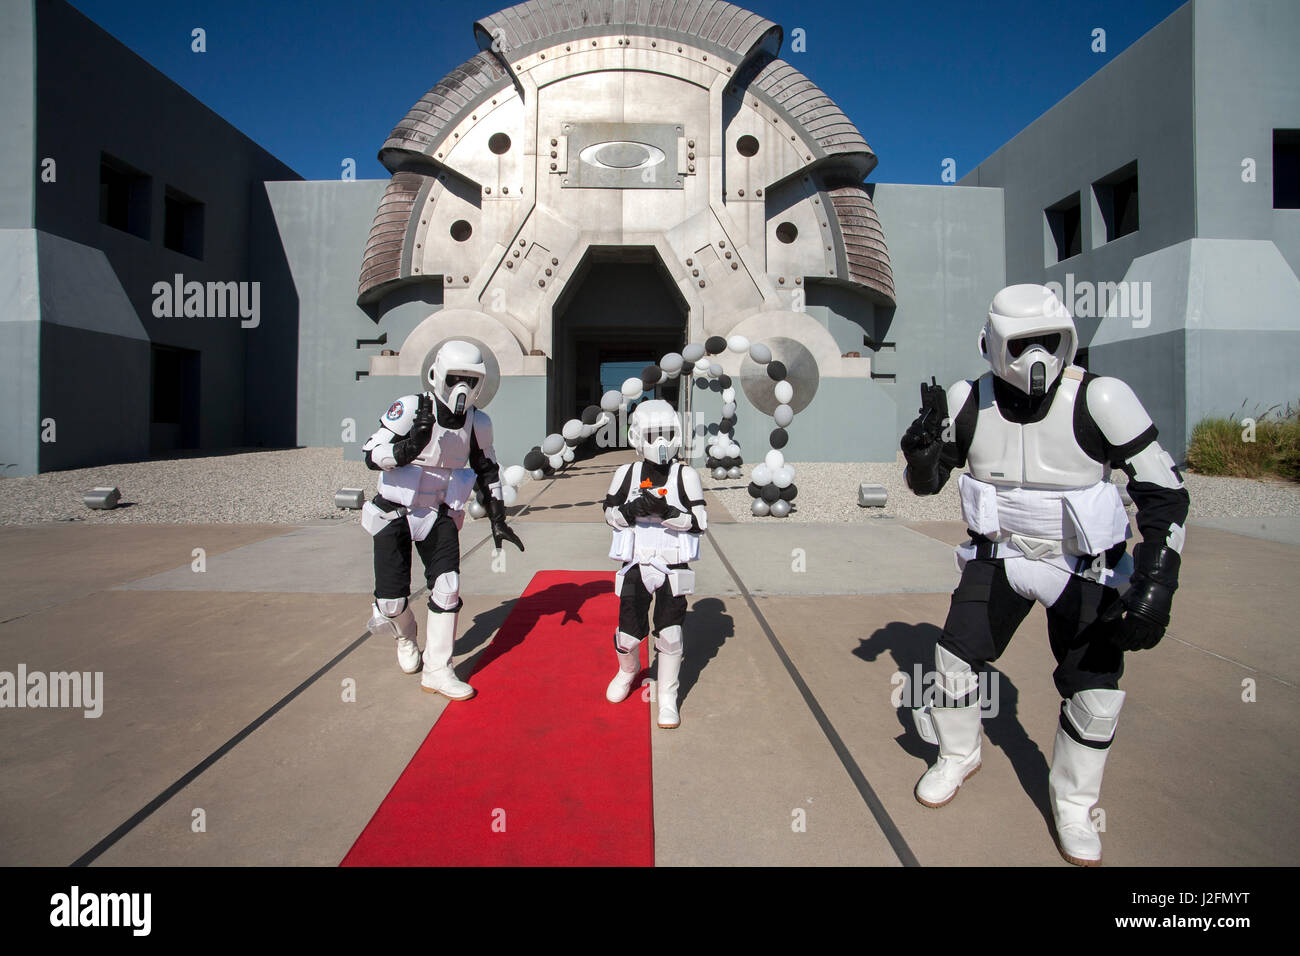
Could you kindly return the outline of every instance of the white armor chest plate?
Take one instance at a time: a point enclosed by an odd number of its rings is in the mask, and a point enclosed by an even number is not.
[[[456,470],[467,466],[471,447],[471,436],[473,424],[472,411],[460,429],[448,429],[435,422],[431,439],[429,443],[413,463],[430,468],[442,468]]]
[[[1042,420],[1022,425],[1004,420],[994,401],[992,373],[987,373],[978,380],[979,410],[968,458],[971,477],[1001,487],[1009,486],[1048,489],[1075,489],[1090,486],[1109,477],[1109,468],[1090,458],[1079,445],[1073,427],[1074,406],[1081,380],[1067,373],[1060,383],[1047,414]]]
[[[640,563],[660,562],[666,565],[697,560],[699,553],[699,536],[688,532],[679,532],[664,526],[659,517],[640,517],[632,527],[614,533],[610,557],[625,562],[634,561]],[[679,475],[680,463],[674,463],[670,469],[664,485],[667,503],[686,513],[689,509],[679,496]],[[630,466],[632,471],[627,501],[641,495],[641,482],[642,463],[638,461]]]

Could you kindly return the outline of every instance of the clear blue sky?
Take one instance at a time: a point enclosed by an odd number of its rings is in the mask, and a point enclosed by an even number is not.
[[[881,159],[872,181],[938,184],[943,158],[954,157],[960,177],[1179,7],[1182,0],[930,0],[919,2],[754,0],[740,4],[783,25],[787,37],[783,55],[815,82],[854,120]],[[357,0],[221,0],[74,0],[74,6],[307,179],[338,179],[344,156],[357,160],[357,178],[388,178],[374,156],[390,130],[412,105],[448,71],[478,51],[471,29],[474,20],[511,4],[493,0],[385,0],[372,4]],[[806,31],[807,52],[791,53],[789,40],[796,26]],[[206,29],[207,53],[191,53],[191,29]],[[1106,53],[1092,53],[1092,30],[1106,30]]]

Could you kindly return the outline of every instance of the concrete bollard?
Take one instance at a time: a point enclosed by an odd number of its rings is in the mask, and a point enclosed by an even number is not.
[[[339,509],[360,510],[365,504],[365,493],[363,489],[353,489],[345,488],[337,491],[334,496],[334,503]]]
[[[115,487],[96,487],[83,494],[83,502],[89,508],[99,510],[113,510],[120,501],[121,495],[119,489]]]
[[[858,491],[858,507],[885,507],[887,494],[886,489],[882,486],[864,482],[860,484]]]

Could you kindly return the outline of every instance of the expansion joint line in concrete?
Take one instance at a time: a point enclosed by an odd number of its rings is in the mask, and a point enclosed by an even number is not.
[[[351,643],[292,690],[165,789],[70,865],[76,867],[89,865],[159,809],[228,753],[360,646],[372,635],[367,631]],[[528,511],[534,501],[548,490],[553,480],[534,496],[515,517],[521,516]],[[471,555],[491,539],[490,533],[466,551],[464,557]],[[412,594],[410,598],[419,598],[428,588],[421,588]]]
[[[816,721],[836,754],[901,864],[905,866],[920,866],[919,862],[813,693],[786,652],[746,586],[710,531],[706,530],[706,534],[720,560],[744,598],[749,608]]]

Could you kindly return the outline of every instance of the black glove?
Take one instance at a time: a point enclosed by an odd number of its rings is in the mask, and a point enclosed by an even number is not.
[[[395,459],[398,466],[405,466],[419,456],[427,446],[432,438],[433,428],[435,419],[431,399],[423,393],[418,400],[416,412],[412,420],[411,428],[407,436],[393,445]]]
[[[641,499],[645,502],[645,511],[647,515],[652,516],[665,517],[664,513],[668,505],[666,497],[659,495],[647,488],[642,491]]]
[[[643,495],[636,498],[617,507],[629,527],[635,524],[637,518],[648,516],[647,503]]]
[[[497,550],[501,549],[503,540],[507,540],[516,545],[522,553],[525,549],[524,545],[517,535],[506,523],[506,510],[503,500],[494,497],[488,499],[487,509],[494,545]]]
[[[1173,596],[1177,588],[1181,555],[1169,547],[1152,547],[1142,542],[1135,548],[1134,559],[1135,569],[1131,579],[1131,586],[1099,618],[1106,622],[1120,621],[1111,638],[1114,644],[1124,650],[1133,651],[1152,648],[1161,640],[1169,623]]]
[[[667,504],[664,509],[663,513],[661,517],[666,520],[678,517],[684,513],[671,504]]]
[[[909,465],[914,471],[928,473],[932,471],[937,463],[943,444],[940,439],[936,439],[922,423],[922,418],[917,417],[904,433],[900,441],[900,447]]]

